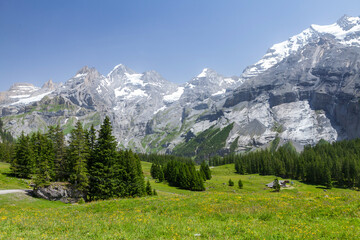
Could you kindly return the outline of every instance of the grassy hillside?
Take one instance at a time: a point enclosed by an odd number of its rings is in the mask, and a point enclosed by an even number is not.
[[[200,133],[196,136],[187,142],[181,143],[175,147],[173,153],[179,156],[192,157],[196,156],[201,158],[206,156],[218,154],[216,153],[226,146],[226,139],[228,138],[229,134],[233,127],[233,123],[222,129],[212,127]]]
[[[10,172],[10,168],[9,170],[10,164],[6,163],[0,162],[0,190],[9,189],[25,189],[29,188],[29,180],[18,179],[10,176],[9,174]]]
[[[273,176],[245,175],[241,176],[234,173],[234,165],[227,165],[213,168],[213,178],[206,182],[207,192],[191,192],[170,187],[163,183],[150,182],[158,192],[159,196],[130,199],[118,199],[107,201],[89,203],[81,205],[69,205],[32,198],[23,194],[0,195],[0,239],[158,239],[320,239],[360,239],[360,215],[359,192],[343,189],[334,189],[325,191],[317,186],[307,185],[294,180],[294,188],[275,193],[266,188],[264,184],[274,180]],[[145,176],[149,178],[150,163],[142,163]],[[244,189],[236,188],[239,178],[244,182]],[[226,186],[230,177],[235,183],[235,187]]]

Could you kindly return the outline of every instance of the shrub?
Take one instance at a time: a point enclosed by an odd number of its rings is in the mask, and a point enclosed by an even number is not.
[[[241,178],[238,182],[238,185],[241,190],[243,188],[243,184],[241,180]]]
[[[234,183],[230,178],[228,184],[230,186],[234,186]]]

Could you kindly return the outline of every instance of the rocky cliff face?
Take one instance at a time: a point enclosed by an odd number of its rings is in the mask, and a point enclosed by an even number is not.
[[[68,133],[77,120],[82,120],[87,128],[92,124],[98,127],[105,114],[112,119],[114,132],[121,146],[131,148],[143,152],[173,152],[179,154],[186,152],[190,156],[197,154],[209,155],[213,154],[247,150],[252,148],[265,146],[278,136],[284,141],[291,141],[300,147],[306,144],[314,144],[321,139],[332,141],[360,136],[359,115],[359,92],[360,80],[359,76],[360,42],[360,18],[344,16],[334,24],[326,26],[313,25],[301,33],[271,47],[261,60],[246,68],[240,77],[225,77],[208,68],[185,84],[177,85],[167,81],[154,71],[138,73],[120,64],[105,76],[93,68],[84,67],[75,76],[64,83],[56,85],[50,81],[40,88],[27,84],[16,84],[7,92],[0,94],[0,107],[5,126],[17,136],[22,131],[28,132],[40,129],[45,131],[48,125],[60,124]]]

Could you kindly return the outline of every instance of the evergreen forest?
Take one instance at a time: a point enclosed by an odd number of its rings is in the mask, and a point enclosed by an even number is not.
[[[15,144],[13,157],[10,162],[11,164],[10,168],[14,176],[22,178],[33,178],[36,187],[46,186],[53,182],[70,182],[74,188],[81,191],[85,194],[88,201],[118,197],[130,197],[146,195],[146,187],[139,157],[130,150],[117,150],[117,143],[115,138],[112,134],[112,129],[110,120],[107,116],[97,132],[93,126],[88,130],[84,129],[81,122],[77,122],[75,127],[71,132],[68,144],[66,143],[64,134],[62,130],[59,126],[51,126],[46,134],[38,132],[27,135],[22,133]]]
[[[322,139],[316,146],[305,146],[304,150],[299,154],[290,143],[284,145],[273,151],[266,149],[238,155],[231,155],[224,157],[223,161],[235,163],[235,169],[238,174],[252,174],[257,173],[261,175],[273,175],[285,178],[297,179],[310,184],[322,185],[330,188],[334,185],[338,187],[353,188],[360,189],[360,139],[354,139],[335,142],[330,144]]]

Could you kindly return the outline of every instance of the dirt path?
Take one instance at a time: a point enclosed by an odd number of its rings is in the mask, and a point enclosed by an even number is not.
[[[0,190],[0,195],[14,193],[22,192],[23,193],[28,193],[32,190],[15,189],[11,190]]]

